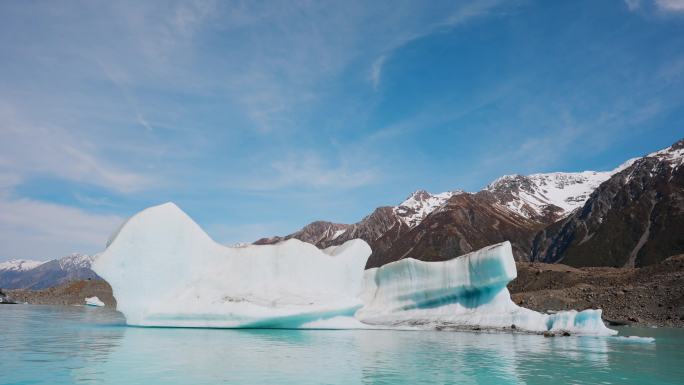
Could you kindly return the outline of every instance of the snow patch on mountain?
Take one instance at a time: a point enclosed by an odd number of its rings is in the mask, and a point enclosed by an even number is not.
[[[89,279],[95,279],[99,278],[91,269],[91,265],[98,255],[72,254],[64,257],[43,262],[39,261],[23,260],[14,260],[0,263],[0,287],[16,289],[21,288],[39,289],[56,286],[64,283],[70,280]]]
[[[393,211],[405,224],[412,228],[418,225],[424,218],[435,210],[442,206],[453,196],[464,193],[461,190],[445,192],[437,194],[431,194],[424,190],[417,190],[398,206],[395,207]]]
[[[527,218],[533,218],[539,216],[544,216],[545,212],[551,205],[561,209],[560,215],[564,216],[584,205],[593,191],[612,176],[632,165],[639,158],[632,158],[611,171],[587,171],[570,173],[560,172],[532,174],[528,176],[524,176],[515,174],[502,176],[488,185],[485,190],[494,193],[502,206],[515,213]]]
[[[584,204],[594,190],[611,176],[612,172],[585,171],[577,173],[561,173],[533,174],[528,176],[508,175],[499,178],[485,188],[492,192],[504,192],[510,195],[509,199],[503,199],[501,203],[510,210],[526,217],[530,217],[534,214],[543,215],[544,210],[548,205],[553,205],[562,209],[564,213],[568,213]]]
[[[14,260],[9,260],[5,262],[0,262],[0,271],[26,271],[32,269],[45,263],[44,261],[29,260],[21,259],[12,259]]]
[[[647,155],[647,157],[654,157],[659,159],[659,160],[667,162],[672,169],[674,169],[684,164],[684,140],[676,143],[671,146],[659,151]]]
[[[63,257],[58,260],[60,268],[64,270],[83,269],[90,269],[93,262],[97,257],[97,255],[87,255],[75,253],[70,255]]]

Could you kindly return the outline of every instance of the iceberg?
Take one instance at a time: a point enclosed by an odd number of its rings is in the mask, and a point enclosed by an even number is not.
[[[85,304],[88,306],[100,307],[104,307],[106,305],[96,296],[92,296],[94,297],[89,297],[85,298]]]
[[[601,319],[601,310],[570,311],[547,315],[517,306],[511,299],[506,286],[517,274],[510,243],[505,242],[444,262],[426,262],[413,259],[404,259],[373,269],[363,270],[372,250],[364,240],[356,239],[321,250],[313,245],[292,239],[273,245],[242,245],[230,247],[216,243],[186,214],[172,202],[146,209],[130,218],[110,239],[106,249],[93,264],[93,270],[111,285],[118,309],[125,315],[128,325],[147,326],[241,328],[309,328],[332,329],[367,328],[424,328],[428,329],[459,328],[503,329],[512,327],[527,332],[566,331],[579,334],[608,335],[617,333],[605,327]]]
[[[111,285],[120,311],[125,315],[128,324],[143,326],[213,327],[232,328],[327,328],[340,328],[359,327],[360,323],[352,315],[363,305],[358,295],[361,289],[365,263],[371,252],[370,248],[363,240],[351,240],[339,246],[321,250],[310,244],[293,239],[274,245],[255,245],[228,247],[215,242],[186,214],[172,202],[146,209],[130,218],[110,239],[108,246],[93,265],[93,269]]]
[[[367,270],[364,275],[364,290],[362,294],[364,305],[356,314],[357,319],[366,324],[400,327],[407,326],[442,329],[493,329],[514,328],[521,331],[536,332],[550,331],[555,332],[565,331],[584,335],[610,335],[618,333],[607,328],[601,318],[601,310],[565,311],[552,314],[544,314],[518,306],[512,301],[506,285],[516,277],[517,273],[510,242],[506,241],[444,262],[426,262],[409,258],[393,262],[380,267]]]

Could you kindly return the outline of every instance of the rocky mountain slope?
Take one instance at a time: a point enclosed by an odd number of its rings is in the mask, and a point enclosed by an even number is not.
[[[631,159],[614,170],[604,172],[588,171],[573,173],[564,173],[560,172],[541,174],[533,174],[528,176],[514,175],[507,175],[499,178],[487,186],[483,191],[490,192],[497,204],[505,206],[511,212],[540,223],[547,223],[552,222],[568,214],[583,205],[595,189],[602,183],[631,164],[635,159]]]
[[[459,190],[440,194],[431,194],[419,189],[397,206],[383,206],[356,224],[340,224],[328,222],[315,222],[288,236],[261,239],[255,243],[268,244],[295,237],[323,248],[357,237],[366,240],[374,250],[366,267],[376,267],[395,260],[410,257],[423,260],[443,260],[478,249],[489,244],[511,240],[516,259],[566,263],[577,266],[639,266],[655,263],[670,255],[684,251],[684,225],[681,214],[683,206],[681,165],[684,160],[683,140],[666,149],[640,158],[630,159],[612,171],[593,171],[523,175],[507,175],[497,179],[479,192],[467,193]]]
[[[517,262],[518,277],[508,285],[513,299],[519,305],[542,312],[572,309],[602,308],[604,320],[612,324],[635,324],[670,327],[684,327],[684,254],[668,258],[656,264],[640,268],[591,267],[575,268],[567,265],[524,262]]]
[[[582,209],[543,230],[536,236],[531,254],[533,260],[547,262],[560,262],[573,266],[602,266],[629,267],[650,265],[661,261],[669,255],[684,251],[684,139],[667,148],[648,155],[635,161],[628,167],[613,176],[594,191]]]
[[[508,240],[512,242],[516,259],[528,260],[535,235],[547,226],[568,215],[583,204],[596,187],[630,164],[629,162],[612,171],[604,172],[589,171],[574,173],[556,173],[523,175],[506,175],[494,181],[478,193],[469,193],[459,190],[437,194],[431,194],[423,190],[417,190],[398,206],[382,206],[356,224],[342,224],[320,221],[314,222],[287,236],[259,239],[256,244],[270,244],[294,237],[322,248],[340,244],[352,238],[362,238],[371,245],[373,252],[367,265],[369,269],[398,259],[410,257],[425,260],[443,260],[478,249],[490,244]]]
[[[398,206],[384,206],[376,209],[370,214],[357,223],[351,224],[342,224],[323,221],[314,221],[295,233],[282,237],[263,238],[253,243],[258,244],[271,244],[293,238],[314,244],[320,248],[324,248],[334,245],[339,245],[351,239],[360,238],[371,244],[390,232],[397,234],[402,233],[418,225],[430,213],[444,204],[450,197],[464,193],[461,191],[449,192],[433,195],[423,190],[417,190]]]
[[[0,287],[10,289],[24,288],[27,289],[39,289],[56,286],[67,282],[71,280],[94,279],[100,279],[90,268],[91,264],[95,257],[93,256],[78,254],[73,254],[65,257],[44,262],[21,260],[13,260],[0,264]]]
[[[321,248],[342,244],[348,240],[358,238],[365,240],[371,247],[374,252],[384,252],[388,249],[407,232],[417,225],[430,213],[444,204],[450,197],[458,195],[463,192],[450,192],[434,195],[422,190],[418,190],[410,195],[406,200],[396,207],[388,206],[379,207],[359,222],[352,224],[340,224],[322,221],[313,222],[295,233],[282,237],[263,238],[255,242],[255,244],[271,244],[292,238],[311,243]]]
[[[71,281],[39,290],[19,289],[6,290],[6,296],[19,303],[23,303],[47,305],[84,305],[84,298],[96,296],[110,308],[116,308],[116,301],[113,296],[111,286],[103,280],[89,280],[77,280]]]

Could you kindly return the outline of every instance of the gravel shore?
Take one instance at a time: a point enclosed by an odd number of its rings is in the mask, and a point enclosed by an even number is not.
[[[627,325],[632,324],[647,326],[676,327],[684,327],[684,255],[671,257],[658,264],[641,268],[575,268],[560,264],[527,263],[517,262],[518,278],[509,284],[513,300],[519,305],[542,312],[573,309],[602,308],[604,320],[615,325],[623,324]]]

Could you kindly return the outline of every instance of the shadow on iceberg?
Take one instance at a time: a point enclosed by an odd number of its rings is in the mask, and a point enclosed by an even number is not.
[[[93,270],[110,283],[120,311],[124,314],[129,325],[148,326],[246,328],[333,328],[421,327],[426,328],[462,327],[503,328],[515,324],[518,329],[533,332],[563,330],[584,334],[614,334],[602,324],[600,310],[573,311],[547,315],[519,307],[512,302],[506,286],[517,274],[509,242],[493,245],[472,253],[443,262],[428,262],[406,259],[363,271],[372,249],[361,239],[349,240],[342,245],[321,250],[310,244],[293,239],[274,245],[251,245],[239,247],[226,247],[215,242],[186,214],[171,202],[146,209],[130,218],[109,240],[107,248],[93,265]]]

